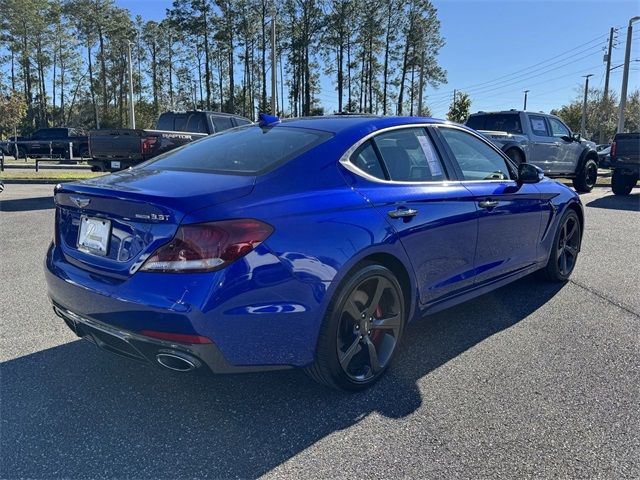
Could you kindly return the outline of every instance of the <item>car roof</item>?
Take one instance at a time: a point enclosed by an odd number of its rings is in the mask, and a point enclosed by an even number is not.
[[[374,131],[383,128],[421,123],[430,123],[434,124],[451,123],[446,121],[425,117],[386,116],[364,115],[329,115],[327,116],[303,117],[288,119],[283,119],[281,123],[275,126],[297,127],[320,130],[330,132],[335,134],[350,131],[354,132],[362,130]]]

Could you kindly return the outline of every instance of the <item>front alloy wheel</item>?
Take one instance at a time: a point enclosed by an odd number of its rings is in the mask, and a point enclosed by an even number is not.
[[[368,264],[347,279],[330,307],[322,327],[317,350],[316,361],[307,371],[316,381],[332,387],[347,390],[360,390],[366,388],[375,382],[388,367],[395,352],[403,331],[405,312],[404,301],[399,283],[391,271],[380,265]]]
[[[559,224],[560,225],[556,234],[546,269],[546,274],[549,279],[553,281],[566,281],[569,277],[575,267],[580,249],[582,234],[580,221],[575,211],[570,209],[563,216]]]

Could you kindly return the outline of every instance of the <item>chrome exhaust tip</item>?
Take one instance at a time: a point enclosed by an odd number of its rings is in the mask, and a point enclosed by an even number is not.
[[[164,352],[156,355],[156,361],[163,367],[174,371],[183,372],[187,372],[195,369],[199,367],[200,363],[195,359],[186,355],[177,353],[170,353]]]

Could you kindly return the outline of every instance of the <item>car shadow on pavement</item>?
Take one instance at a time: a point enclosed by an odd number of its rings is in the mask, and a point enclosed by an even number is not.
[[[299,371],[288,371],[216,377],[180,376],[112,356],[81,340],[1,363],[2,423],[0,477],[71,477],[162,478],[173,477],[248,478],[264,474],[334,432],[351,427],[373,412],[394,419],[408,416],[423,404],[418,381],[436,369],[489,337],[520,322],[543,305],[562,288],[561,284],[544,283],[533,277],[527,278],[470,302],[414,323],[408,327],[394,365],[381,381],[368,391],[352,394],[333,391],[315,384]]]
[[[633,211],[640,211],[640,192],[624,196],[618,195],[609,195],[598,198],[586,204],[587,207],[622,210]]]
[[[55,207],[52,195],[42,197],[0,200],[0,211],[9,212],[20,212],[38,210],[52,209]]]

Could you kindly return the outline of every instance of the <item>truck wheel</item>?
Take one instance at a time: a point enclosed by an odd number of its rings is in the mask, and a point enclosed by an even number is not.
[[[525,161],[524,157],[520,151],[514,148],[510,148],[512,149],[507,150],[506,155],[518,166]]]
[[[596,162],[592,159],[587,159],[579,172],[576,172],[576,176],[573,180],[573,185],[576,190],[581,193],[587,193],[591,191],[595,185],[597,180],[598,166]]]
[[[624,175],[622,170],[618,169],[614,169],[613,171],[611,184],[613,193],[617,195],[629,195],[637,182],[638,178],[633,175]]]
[[[24,147],[17,146],[17,159],[26,159],[27,157],[26,151]],[[13,152],[15,155],[15,150]]]

